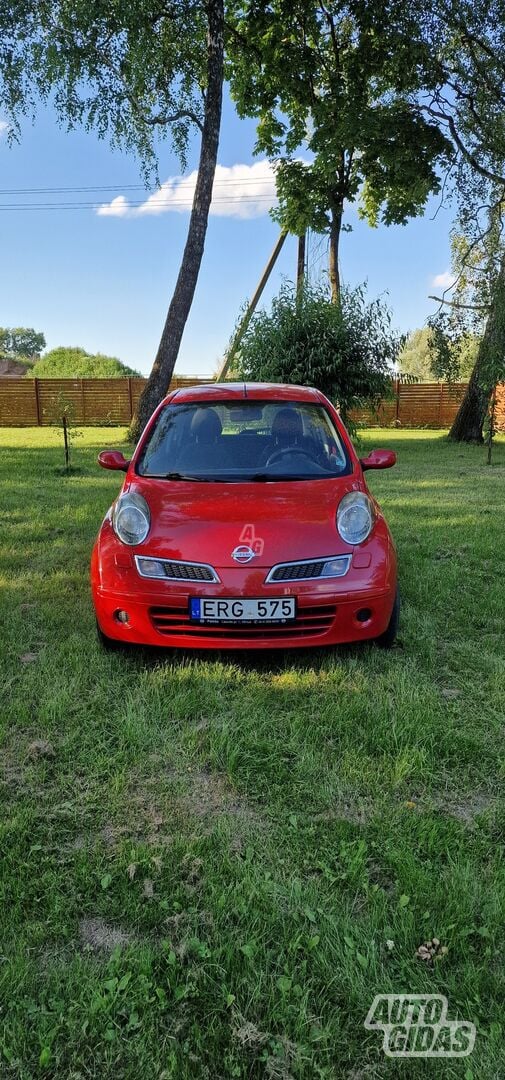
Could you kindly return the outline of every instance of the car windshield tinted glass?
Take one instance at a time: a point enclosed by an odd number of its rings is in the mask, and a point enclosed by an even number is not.
[[[349,473],[351,469],[346,450],[329,414],[324,407],[301,402],[243,401],[168,405],[163,409],[141,455],[137,468],[139,475],[206,481],[258,481],[326,479]]]

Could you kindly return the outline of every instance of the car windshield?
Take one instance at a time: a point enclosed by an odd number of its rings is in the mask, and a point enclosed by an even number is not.
[[[340,476],[351,471],[348,454],[329,414],[323,406],[297,402],[243,400],[208,403],[169,404],[161,412],[139,459],[137,473],[146,476],[202,481],[245,481],[314,480]]]

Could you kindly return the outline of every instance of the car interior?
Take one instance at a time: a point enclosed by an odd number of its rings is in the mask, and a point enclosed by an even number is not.
[[[216,470],[258,472],[266,469],[275,473],[285,471],[341,472],[346,467],[346,455],[338,437],[332,433],[324,410],[301,404],[285,406],[277,402],[234,406],[230,404],[178,406],[171,410],[172,415],[162,418],[142,458],[139,472],[152,475],[176,471],[186,474],[198,474]]]

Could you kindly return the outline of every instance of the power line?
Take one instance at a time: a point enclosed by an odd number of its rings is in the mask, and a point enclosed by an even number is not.
[[[110,210],[111,204],[93,202],[55,203],[22,203],[0,204],[0,211],[51,210]],[[261,203],[269,207],[276,198],[272,195],[243,195],[218,198],[212,200],[212,205],[219,204],[223,205],[240,204],[246,202]],[[191,208],[191,203],[189,199],[178,200],[174,199],[159,199],[156,203],[153,199],[149,204],[149,210],[145,209],[147,215],[151,209],[170,209],[174,207],[184,207]],[[144,201],[133,201],[125,204],[125,211],[147,206],[145,199]],[[109,215],[106,213],[101,216],[114,216],[114,210]]]
[[[146,191],[146,197],[150,197],[148,190],[141,184],[124,185],[118,184],[116,185],[75,186],[38,188],[22,188],[0,189],[0,196],[47,194],[64,194],[90,192],[110,192],[115,191],[119,194],[123,191]],[[228,177],[214,180],[214,188],[227,184],[239,185],[271,182],[273,178],[272,173],[242,178]],[[177,190],[186,187],[194,188],[194,182],[189,180],[174,180]],[[167,186],[171,183],[167,181]]]

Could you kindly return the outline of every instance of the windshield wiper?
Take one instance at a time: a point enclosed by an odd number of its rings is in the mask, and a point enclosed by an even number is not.
[[[185,474],[178,472],[170,472],[166,474],[165,473],[163,478],[176,481],[184,481],[207,482],[213,482],[213,478]]]
[[[280,482],[285,480],[289,481],[300,480],[305,480],[317,478],[306,474],[278,474],[258,473],[248,477],[242,478],[249,482]]]

